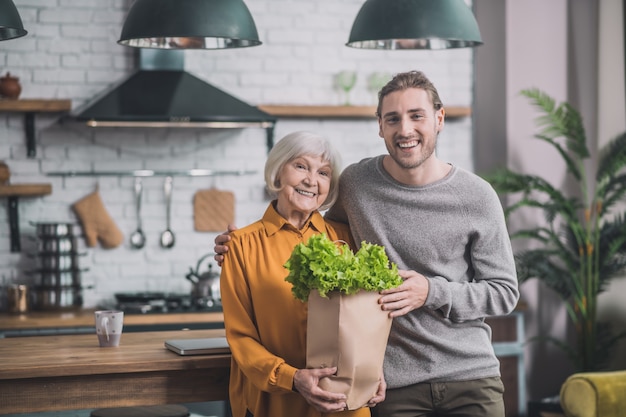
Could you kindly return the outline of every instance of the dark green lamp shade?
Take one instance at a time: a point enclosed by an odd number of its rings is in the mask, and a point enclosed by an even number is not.
[[[128,46],[144,48],[173,49],[220,49],[256,46],[261,44],[252,16],[242,0],[136,0],[129,12],[123,27],[119,43]]]
[[[360,10],[353,24],[347,46],[365,49],[441,49],[471,47],[481,45],[482,41],[477,23],[471,10],[463,0],[367,0]]]
[[[23,27],[22,21],[17,9],[12,0],[0,0],[0,40],[6,40],[21,37],[27,34],[27,32]]]

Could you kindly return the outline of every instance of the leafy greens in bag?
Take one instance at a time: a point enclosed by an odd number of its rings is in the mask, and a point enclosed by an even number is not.
[[[340,246],[331,241],[325,234],[319,234],[311,237],[306,244],[300,243],[294,249],[290,257],[284,266],[290,271],[285,280],[293,285],[292,290],[294,297],[302,301],[307,301],[311,289],[317,289],[321,296],[326,297],[327,292],[338,291],[348,294],[353,294],[361,290],[368,291],[378,291],[398,286],[403,282],[398,274],[397,265],[390,263],[383,247],[363,241],[360,248],[355,255],[346,243]]]

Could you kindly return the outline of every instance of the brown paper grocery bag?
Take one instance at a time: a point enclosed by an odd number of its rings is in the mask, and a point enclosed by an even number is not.
[[[329,378],[325,378],[320,381],[320,387],[328,391],[346,394],[348,409],[352,410],[364,407],[377,391],[382,371],[385,351],[392,321],[387,312],[381,310],[377,301],[380,296],[377,292],[360,291],[352,296],[337,292],[328,293],[328,298],[321,297],[316,290],[312,290],[308,299],[307,342],[307,368],[316,368],[337,366],[337,374]]]
[[[195,193],[194,200],[194,227],[196,231],[217,232],[221,232],[226,230],[228,225],[234,223],[235,198],[232,192],[215,189],[209,189],[205,190],[200,190]]]

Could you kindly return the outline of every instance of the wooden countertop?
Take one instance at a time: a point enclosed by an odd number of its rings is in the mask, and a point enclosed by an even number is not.
[[[86,309],[78,309],[80,310],[62,311],[50,311],[30,312],[22,315],[5,313],[0,313],[0,330],[43,329],[81,327],[94,326],[94,310]],[[182,312],[181,313],[153,314],[126,314],[124,318],[124,326],[139,325],[193,323],[219,323],[223,322],[223,312]]]
[[[57,377],[75,375],[110,374],[136,372],[148,372],[158,369],[184,369],[195,367],[199,363],[217,363],[230,365],[230,355],[201,355],[181,357],[163,347],[165,340],[176,338],[195,338],[224,336],[226,332],[222,329],[205,330],[122,333],[120,346],[115,348],[100,348],[96,334],[82,335],[37,336],[33,337],[0,339],[0,380],[49,377]]]
[[[230,354],[180,356],[164,348],[164,341],[170,339],[214,337],[224,336],[224,329],[201,330],[123,333],[119,347],[100,348],[95,334],[83,335],[40,336],[0,339],[0,401],[2,413],[15,413],[124,406],[168,404],[220,400],[227,399],[230,362]]]

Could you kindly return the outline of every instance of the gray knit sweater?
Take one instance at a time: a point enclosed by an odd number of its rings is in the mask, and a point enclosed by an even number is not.
[[[384,246],[389,257],[401,269],[415,270],[429,279],[429,293],[424,306],[405,315],[394,319],[386,353],[384,372],[389,389],[421,382],[460,381],[501,375],[491,343],[491,330],[484,320],[486,316],[509,314],[516,305],[519,295],[512,251],[500,201],[491,186],[476,175],[455,166],[444,179],[425,186],[407,186],[396,181],[382,168],[383,155],[348,166],[340,176],[340,199],[326,214],[327,218],[349,223],[356,242],[366,241]]]

